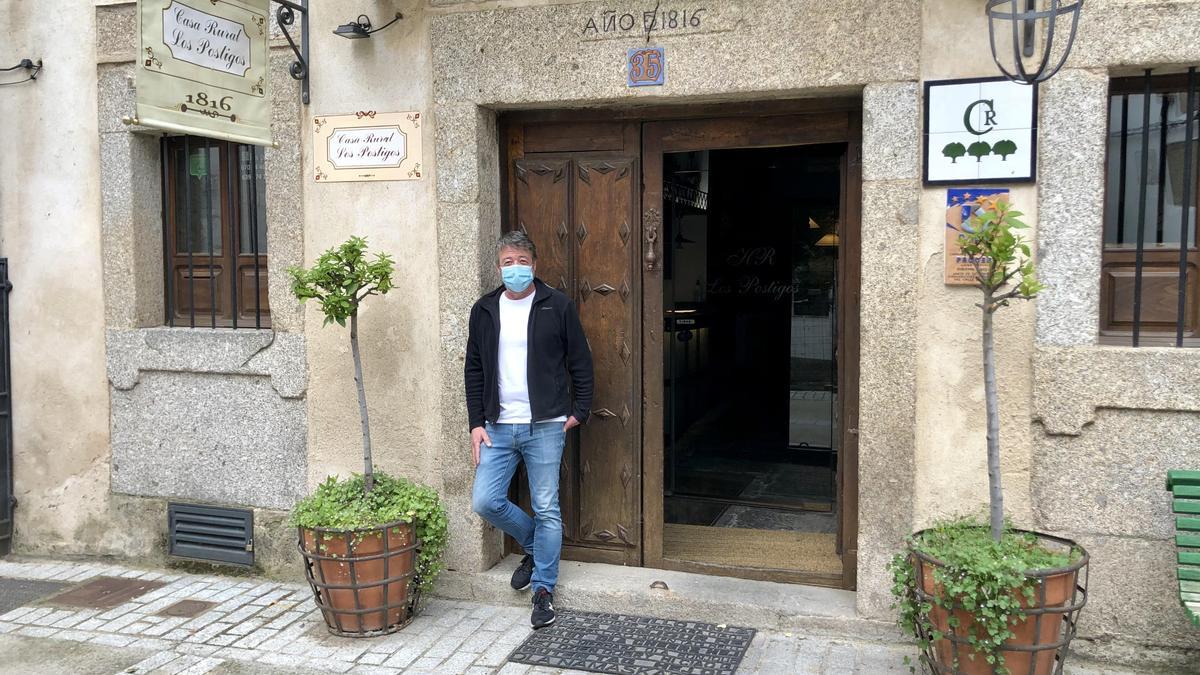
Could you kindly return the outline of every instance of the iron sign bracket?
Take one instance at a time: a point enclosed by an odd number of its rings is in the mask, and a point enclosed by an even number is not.
[[[295,79],[301,82],[301,100],[304,105],[308,105],[310,101],[309,62],[309,27],[308,0],[271,0],[279,5],[276,10],[276,19],[296,58],[289,68],[289,74]],[[295,24],[297,11],[301,14],[300,35],[299,47],[288,28]]]

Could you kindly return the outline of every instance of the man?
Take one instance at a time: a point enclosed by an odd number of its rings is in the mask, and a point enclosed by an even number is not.
[[[536,247],[526,234],[514,230],[499,238],[497,261],[503,285],[480,299],[471,310],[465,368],[465,387],[473,456],[477,470],[473,491],[473,511],[520,543],[525,554],[510,583],[515,590],[533,586],[531,624],[536,629],[554,623],[553,594],[558,575],[563,525],[559,505],[559,472],[566,431],[588,420],[593,390],[593,360],[574,304],[567,296],[536,278]],[[525,461],[534,518],[506,498],[512,478],[520,461]]]

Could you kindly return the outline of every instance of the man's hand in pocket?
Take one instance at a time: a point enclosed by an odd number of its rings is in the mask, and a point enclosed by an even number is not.
[[[489,447],[493,446],[484,427],[480,426],[471,430],[471,435],[474,466],[478,467],[481,460],[481,445],[485,444]]]

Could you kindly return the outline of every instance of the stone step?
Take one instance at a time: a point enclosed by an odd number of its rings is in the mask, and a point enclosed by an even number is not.
[[[856,613],[854,591],[706,575],[648,568],[562,561],[555,599],[557,607],[596,612],[622,613],[678,620],[692,620],[787,632],[889,643],[907,642],[893,623],[861,618]],[[520,559],[514,554],[487,571],[476,573],[447,570],[439,578],[433,594],[447,598],[508,605],[529,605],[530,591],[513,591],[508,582]],[[666,589],[650,587],[657,582],[664,582]]]

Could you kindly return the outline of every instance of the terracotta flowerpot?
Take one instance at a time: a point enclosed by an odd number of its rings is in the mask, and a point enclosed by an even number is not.
[[[1026,578],[1035,583],[1035,596],[1031,601],[1015,587],[1012,592],[1023,608],[1016,623],[1009,626],[1014,636],[1005,642],[998,654],[1012,675],[1050,675],[1061,672],[1061,666],[1075,633],[1078,614],[1086,602],[1088,553],[1070,540],[1034,533],[1041,541],[1078,550],[1081,554],[1078,560],[1063,568],[1027,571]],[[945,637],[934,641],[931,635],[923,635],[931,643],[923,658],[938,675],[993,675],[994,667],[968,643],[968,636],[982,637],[982,628],[977,625],[974,614],[956,605],[952,610],[937,605],[932,599],[941,595],[942,587],[934,578],[934,570],[944,568],[942,561],[910,548],[920,582],[917,600],[933,605],[928,614],[929,623]],[[958,627],[951,628],[949,618],[957,619]]]
[[[305,560],[306,575],[330,631],[342,636],[365,636],[396,632],[411,621],[417,598],[413,582],[419,543],[410,524],[395,522],[375,528],[355,530],[341,530],[300,528],[300,548]]]

